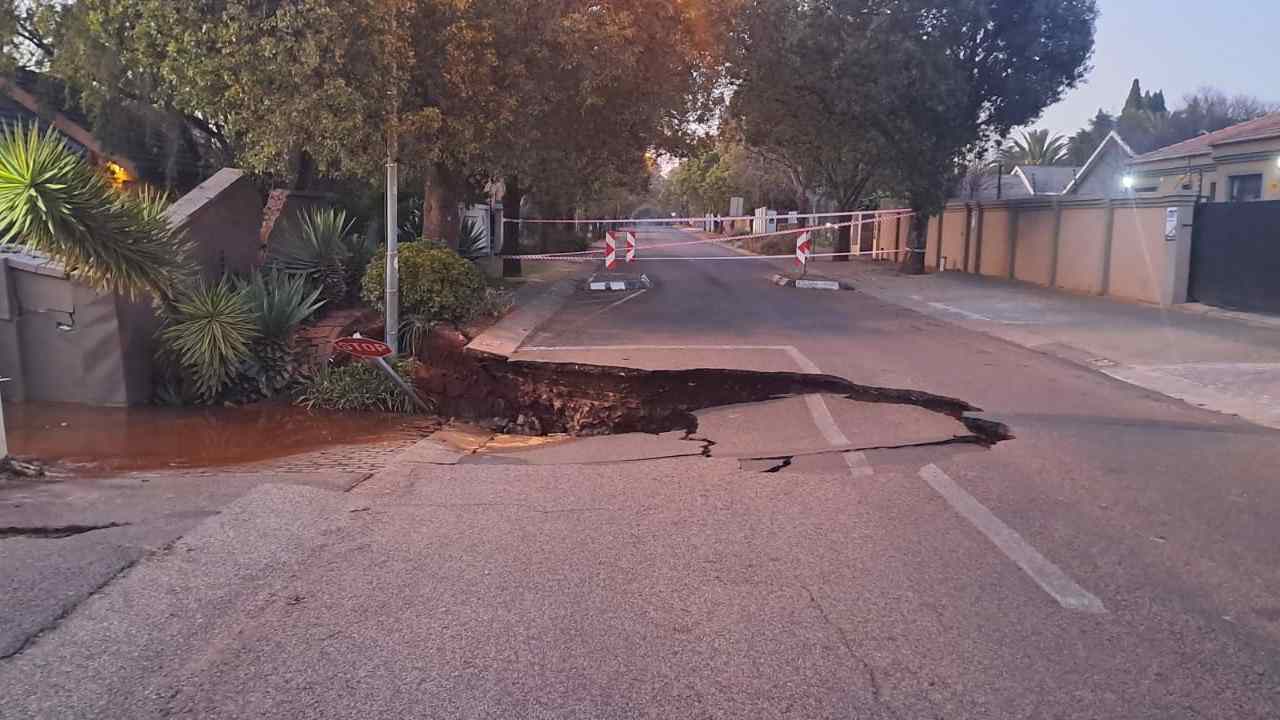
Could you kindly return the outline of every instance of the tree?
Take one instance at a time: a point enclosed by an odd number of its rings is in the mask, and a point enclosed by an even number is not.
[[[999,161],[1007,166],[1020,165],[1058,165],[1068,158],[1069,150],[1069,140],[1064,136],[1055,134],[1051,135],[1049,129],[1022,131],[1021,137],[1013,140],[1002,148],[999,154]]]
[[[1137,102],[1132,88],[1120,116],[1113,116],[1101,110],[1090,122],[1090,127],[1078,131],[1072,138],[1071,161],[1081,165],[1102,142],[1108,133],[1115,129],[1136,152],[1144,153],[1261,116],[1280,107],[1248,95],[1229,96],[1216,88],[1205,87],[1184,97],[1182,108],[1169,112],[1163,91],[1143,93]]]
[[[540,0],[496,1],[492,7],[506,18],[496,23],[496,54],[502,93],[518,104],[520,112],[495,130],[487,157],[479,162],[491,176],[504,178],[506,212],[518,209],[525,194],[534,193],[541,208],[568,214],[572,208],[587,205],[600,193],[622,190],[626,195],[642,192],[651,175],[646,169],[652,148],[679,151],[688,148],[688,128],[710,120],[709,100],[716,85],[719,46],[715,34],[706,32],[732,4],[642,0],[573,1],[549,4]],[[503,237],[509,254],[517,251],[518,225]]]
[[[897,94],[885,95],[894,111],[874,114],[894,152],[886,188],[910,200],[913,216],[910,248],[922,251],[928,216],[944,205],[949,183],[959,176],[967,158],[1017,127],[1026,125],[1083,79],[1092,53],[1097,12],[1094,0],[1028,3],[1024,0],[918,0],[877,3],[870,9],[879,13],[877,33],[894,38],[899,63],[883,69],[896,85]],[[917,272],[923,268],[923,254],[915,251],[903,269]],[[877,98],[862,98],[869,104]]]
[[[811,190],[831,200],[840,210],[858,210],[877,177],[886,169],[891,151],[877,116],[883,113],[882,89],[887,58],[896,55],[891,38],[878,32],[877,2],[797,3],[786,0],[752,0],[741,10],[734,27],[735,46],[730,65],[736,82],[728,113],[750,148],[783,169],[792,177],[802,200]],[[851,251],[851,228],[844,226],[838,236],[836,252]]]
[[[1090,121],[1089,127],[1080,130],[1070,139],[1068,159],[1071,164],[1077,166],[1083,166],[1107,137],[1116,127],[1116,118],[1100,108],[1097,113]]]
[[[1122,110],[1122,114],[1134,112],[1140,112],[1147,109],[1147,98],[1144,96],[1139,79],[1135,78],[1132,83],[1130,90]]]

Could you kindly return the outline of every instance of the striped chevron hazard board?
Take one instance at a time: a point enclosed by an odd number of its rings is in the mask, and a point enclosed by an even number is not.
[[[812,253],[812,245],[809,232],[804,232],[797,236],[796,243],[796,265],[799,267],[804,267],[809,257]]]
[[[626,241],[625,246],[625,262],[630,263],[636,261],[637,251],[637,241],[635,232],[628,230],[625,234]]]
[[[605,266],[607,270],[611,270],[615,268],[617,264],[617,242],[615,233],[612,231],[607,231],[605,239]]]

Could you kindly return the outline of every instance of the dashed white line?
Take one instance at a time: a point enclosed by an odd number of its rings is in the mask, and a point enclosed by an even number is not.
[[[854,478],[862,478],[874,476],[874,471],[864,452],[858,451],[842,453],[842,455],[850,470],[851,474]]]
[[[1066,609],[1092,613],[1107,613],[1106,609],[1100,599],[1080,587],[1063,571],[1042,555],[1015,531],[1004,523],[936,466],[931,464],[921,469],[919,474],[932,488],[942,496],[955,511],[968,520],[1061,606]]]

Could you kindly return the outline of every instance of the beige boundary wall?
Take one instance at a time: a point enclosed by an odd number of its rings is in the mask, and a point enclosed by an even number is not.
[[[1192,227],[1196,205],[1194,194],[1117,200],[1044,197],[1004,201],[954,203],[929,221],[925,266],[930,271],[957,271],[1010,279],[1077,293],[1099,295],[1163,305],[1186,302]],[[888,251],[906,245],[908,218],[880,220],[875,248]],[[1177,208],[1177,228],[1172,241],[1165,238],[1167,212]]]

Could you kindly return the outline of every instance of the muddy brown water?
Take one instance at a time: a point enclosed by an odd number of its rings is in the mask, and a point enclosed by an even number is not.
[[[214,468],[277,460],[337,446],[388,443],[408,444],[430,434],[442,424],[436,418],[375,413],[349,413],[309,410],[280,403],[268,403],[236,408],[178,408],[156,407],[105,408],[57,403],[6,403],[4,410],[10,448],[14,456],[39,458],[54,465],[55,470],[77,474],[115,473],[178,468]]]

